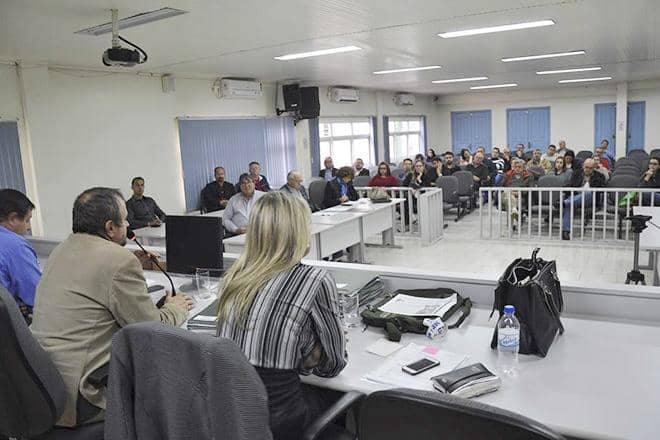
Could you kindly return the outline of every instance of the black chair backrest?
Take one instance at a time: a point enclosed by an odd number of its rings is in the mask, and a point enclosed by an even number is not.
[[[645,150],[639,149],[635,149],[637,150],[632,150],[628,152],[627,157],[629,158],[642,157],[646,159],[650,158],[649,157],[649,155]]]
[[[640,177],[635,175],[617,174],[618,175],[613,175],[607,184],[607,188],[637,188],[639,184]]]
[[[442,189],[443,193],[443,203],[456,203],[458,195],[459,184],[458,179],[454,176],[441,176],[436,179],[436,187]]]
[[[325,190],[327,183],[325,180],[318,180],[310,182],[309,187],[309,196],[312,202],[314,202],[317,206],[322,207],[325,193]]]
[[[627,157],[625,157],[617,160],[615,165],[615,169],[621,167],[626,166],[630,166],[639,167],[639,166],[638,162],[634,160]]]
[[[456,177],[458,181],[458,196],[471,196],[474,190],[473,181],[473,174],[468,171],[458,171],[452,174],[452,176]]]
[[[359,440],[441,439],[449,440],[496,439],[519,440],[561,440],[565,438],[536,421],[511,412],[503,410],[478,402],[436,392],[422,391],[406,389],[394,389],[372,393],[365,400],[361,410],[359,424]]]
[[[651,157],[660,157],[660,148],[652,149],[649,155]]]
[[[588,150],[581,150],[583,151],[579,151],[576,155],[576,158],[582,161],[593,156],[593,152]]]
[[[354,187],[367,187],[369,182],[371,178],[370,176],[356,176],[354,179],[353,183]]]
[[[66,397],[63,380],[49,356],[39,344],[30,331],[13,297],[4,287],[0,285],[0,437],[29,437],[38,435],[50,430],[62,414]]]

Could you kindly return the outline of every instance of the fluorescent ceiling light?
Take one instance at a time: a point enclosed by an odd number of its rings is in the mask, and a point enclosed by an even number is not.
[[[558,81],[558,83],[575,83],[582,82],[599,81],[603,81],[610,80],[613,78],[608,76],[608,77],[585,78],[562,80]]]
[[[508,58],[504,58],[500,61],[504,62],[525,61],[529,60],[533,60],[550,58],[563,57],[577,55],[583,55],[587,52],[583,50],[579,50],[577,51],[565,52],[555,53],[536,55]]]
[[[326,55],[348,52],[354,51],[361,50],[361,48],[356,46],[346,46],[340,47],[320,50],[314,51],[290,54],[274,57],[274,59],[279,60],[292,60],[311,57]]]
[[[416,71],[432,70],[441,69],[441,66],[435,65],[431,66],[427,66],[410,68],[403,68],[399,69],[387,70],[373,72],[373,74],[380,75],[385,74],[398,73]]]
[[[519,85],[515,83],[511,83],[509,84],[502,84],[494,85],[478,86],[470,87],[471,90],[479,90],[486,89],[503,88],[516,87]]]
[[[437,34],[443,38],[451,38],[476,35],[500,32],[534,28],[554,25],[556,23],[552,20],[542,20],[540,21],[528,22],[480,28],[468,29]]]
[[[144,24],[188,13],[188,11],[167,7],[165,7],[154,11],[145,12],[118,20],[118,28],[119,30]],[[112,32],[112,22],[108,22],[103,24],[76,31],[75,34],[91,35],[96,36]]]
[[[484,76],[482,77],[475,77],[457,78],[453,79],[437,80],[432,81],[432,83],[438,84],[453,83],[463,82],[476,81],[486,80],[489,78]]]
[[[537,75],[545,75],[553,74],[572,73],[577,72],[594,71],[598,71],[602,69],[602,67],[598,66],[599,67],[594,67],[576,68],[556,70],[540,71],[536,72]]]

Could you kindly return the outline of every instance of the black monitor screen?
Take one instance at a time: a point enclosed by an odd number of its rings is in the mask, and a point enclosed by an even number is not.
[[[196,268],[216,269],[219,275],[223,269],[222,240],[224,231],[221,217],[189,216],[176,216],[168,215],[166,221],[166,250],[167,268],[170,272],[186,274],[194,274]]]

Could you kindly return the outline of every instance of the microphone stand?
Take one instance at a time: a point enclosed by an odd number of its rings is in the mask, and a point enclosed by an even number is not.
[[[176,290],[173,282],[171,278],[167,272],[160,265],[158,261],[155,256],[147,251],[137,239],[133,231],[129,229],[127,232],[127,238],[132,241],[136,243],[140,249],[148,255],[150,259],[156,266],[166,277],[171,285],[172,291],[172,296],[176,296]],[[162,307],[161,301],[159,301],[157,305],[158,307]],[[164,297],[162,300],[164,304]]]

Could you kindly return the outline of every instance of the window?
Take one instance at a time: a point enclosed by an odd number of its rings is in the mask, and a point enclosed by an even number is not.
[[[335,167],[348,166],[352,166],[354,162],[357,158],[361,158],[367,168],[375,165],[375,158],[373,144],[373,127],[371,118],[324,118],[319,120],[319,139],[320,163],[322,164],[325,158],[329,156],[332,157]]]
[[[424,125],[422,117],[390,117],[388,123],[389,146],[390,162],[397,163],[406,158],[411,158],[420,153],[424,154]]]

